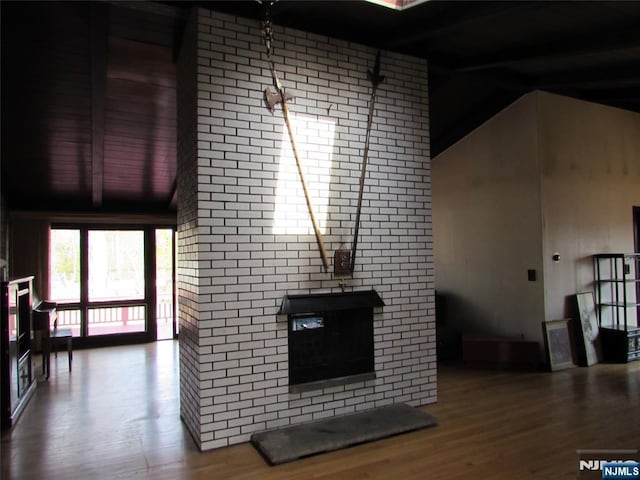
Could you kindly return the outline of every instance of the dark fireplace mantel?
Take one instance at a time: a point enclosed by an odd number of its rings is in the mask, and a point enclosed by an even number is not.
[[[344,293],[304,294],[298,295],[285,295],[278,313],[287,315],[301,313],[327,312],[345,310],[352,310],[366,308],[382,307],[386,304],[375,290]]]
[[[374,290],[357,292],[302,295],[288,295],[284,297],[279,313],[288,315],[289,371],[289,379],[290,389],[299,390],[301,386],[315,388],[338,381],[346,383],[361,380],[364,375],[375,377],[373,327],[373,308],[384,306],[384,302]]]

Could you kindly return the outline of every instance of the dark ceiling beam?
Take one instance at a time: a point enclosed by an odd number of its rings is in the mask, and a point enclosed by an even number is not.
[[[428,62],[428,70],[439,78],[436,86],[430,90],[432,96],[438,95],[450,80],[470,82],[470,84],[487,85],[507,90],[520,92],[531,90],[535,87],[529,78],[513,72],[499,70],[488,72],[460,72],[434,62]]]
[[[580,99],[585,101],[603,104],[631,111],[640,112],[640,88],[636,87],[619,88],[615,87],[595,89],[571,88],[566,88],[544,89],[544,90],[561,95]]]
[[[105,2],[116,7],[120,7],[132,10],[136,10],[148,14],[160,15],[170,17],[180,17],[185,18],[185,14],[184,9],[180,8],[177,6],[171,5],[166,2],[153,1],[151,2],[137,1],[137,2],[117,0],[109,0]]]
[[[173,46],[176,25],[184,21],[185,10],[159,4],[155,2],[116,2],[110,6],[110,35],[138,42],[147,43],[169,47]]]
[[[536,88],[545,89],[576,88],[585,90],[603,88],[608,89],[630,87],[636,86],[640,89],[640,66],[631,66],[629,67],[607,68],[600,67],[596,69],[575,71],[553,74],[549,74],[542,78],[534,82]]]
[[[614,90],[609,90],[594,92],[586,92],[586,94],[603,102],[626,102],[640,104],[640,91],[637,89],[612,89]]]
[[[640,98],[631,98],[627,97],[623,98],[613,98],[603,97],[601,98],[589,98],[588,100],[592,102],[599,103],[613,107],[634,112],[640,113]]]
[[[89,5],[90,11],[89,39],[90,47],[91,91],[91,154],[92,176],[92,202],[94,207],[102,207],[103,198],[104,160],[105,117],[107,61],[108,18],[109,5],[94,2]]]
[[[484,70],[510,66],[514,64],[547,63],[568,60],[573,60],[577,57],[583,57],[601,55],[610,55],[616,51],[622,51],[640,48],[640,36],[638,28],[633,30],[623,31],[608,40],[595,33],[588,36],[574,37],[569,41],[560,42],[556,39],[548,45],[531,47],[499,52],[497,54],[458,65],[456,70],[466,72]]]
[[[471,27],[475,24],[489,21],[498,16],[517,13],[523,14],[530,10],[541,8],[536,2],[527,3],[513,2],[471,2],[463,5],[461,1],[459,8],[447,9],[444,15],[424,15],[419,17],[420,24],[417,32],[407,36],[407,31],[416,31],[416,28],[403,28],[395,32],[388,32],[387,35],[394,40],[385,43],[386,48],[397,48],[411,45],[428,43],[433,38]],[[415,8],[435,8],[435,4],[427,2]],[[414,14],[413,10],[408,15]]]

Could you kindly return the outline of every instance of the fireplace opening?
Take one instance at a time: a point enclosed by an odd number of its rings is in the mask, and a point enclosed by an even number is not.
[[[374,361],[373,308],[384,305],[382,300],[375,291],[364,292],[286,296],[279,313],[288,314],[289,374],[289,386],[312,384],[319,382],[350,378],[370,374],[368,378],[373,378],[375,372]]]

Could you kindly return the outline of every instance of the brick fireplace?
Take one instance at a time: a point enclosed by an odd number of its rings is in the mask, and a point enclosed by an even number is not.
[[[182,42],[178,66],[178,263],[181,375],[181,417],[201,450],[247,441],[254,432],[399,402],[420,405],[436,402],[436,374],[427,75],[426,61],[390,52],[381,52],[381,71],[386,81],[379,87],[372,135],[355,272],[341,286],[337,277],[323,269],[306,209],[281,112],[270,113],[264,106],[262,92],[271,82],[257,21],[195,9]],[[274,59],[284,86],[294,97],[290,109],[316,212],[329,254],[351,243],[370,92],[367,70],[371,68],[377,51],[373,48],[275,26]],[[344,382],[312,384],[316,379],[291,380],[290,358],[293,353],[289,342],[295,320],[280,310],[285,296],[339,294],[375,291],[385,306],[372,306],[369,324],[361,333],[371,338],[371,362]],[[311,388],[290,388],[298,382]],[[307,318],[307,328],[319,323]]]
[[[288,364],[290,393],[321,389],[326,386],[345,385],[375,378],[375,360],[373,327],[375,307],[382,307],[384,303],[375,290],[347,293],[343,292],[305,295],[286,295],[278,313],[288,315]]]

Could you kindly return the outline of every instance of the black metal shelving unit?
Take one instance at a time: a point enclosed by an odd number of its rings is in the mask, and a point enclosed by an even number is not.
[[[596,305],[602,349],[605,360],[616,362],[627,362],[640,359],[640,254],[611,253],[594,255]]]

